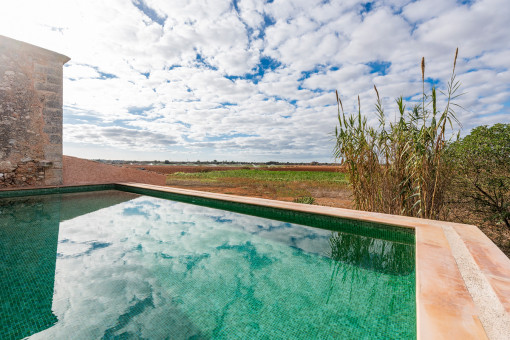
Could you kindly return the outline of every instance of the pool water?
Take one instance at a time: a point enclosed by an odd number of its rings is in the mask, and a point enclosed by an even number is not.
[[[341,225],[356,222],[339,220],[328,230],[122,191],[103,191],[0,199],[0,339],[170,339],[407,339],[416,337],[415,274],[415,247],[408,232],[391,229],[381,238],[341,231]]]

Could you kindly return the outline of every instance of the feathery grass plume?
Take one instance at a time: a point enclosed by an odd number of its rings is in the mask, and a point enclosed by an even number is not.
[[[422,109],[425,110],[425,97],[426,99],[425,90],[425,57],[422,57],[421,65],[422,79]]]
[[[338,91],[334,91],[336,92],[337,103],[340,105],[342,112],[343,113],[344,112],[342,102],[339,96]]]
[[[425,93],[425,58],[421,61],[422,77],[422,96],[421,105],[414,105],[411,109],[407,109],[402,96],[396,99],[399,117],[395,122],[387,122],[378,89],[373,85],[377,98],[375,106],[379,121],[378,129],[368,126],[366,117],[361,114],[360,96],[358,96],[358,114],[347,115],[343,110],[340,115],[340,96],[336,93],[337,97],[339,126],[336,130],[336,143],[334,153],[336,158],[340,158],[347,165],[356,209],[435,219],[443,218],[446,214],[445,196],[449,181],[449,166],[444,160],[448,134],[446,128],[453,128],[453,122],[458,122],[454,109],[459,106],[452,101],[458,97],[459,82],[455,80],[455,69],[458,52],[457,48],[451,77],[447,85],[447,91],[443,93],[446,97],[446,105],[443,111],[438,111],[436,88],[432,87],[430,96]]]
[[[454,64],[453,68],[455,69],[456,65],[456,63],[458,55],[458,48],[457,46],[455,55],[454,60]]]
[[[425,69],[425,59],[426,58],[422,57],[421,64],[422,80],[423,81],[424,81]]]

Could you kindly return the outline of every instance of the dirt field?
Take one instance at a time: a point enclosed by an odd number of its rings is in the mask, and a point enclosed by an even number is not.
[[[340,186],[336,188],[317,185],[318,186],[312,186],[302,183],[273,183],[269,184],[261,181],[248,181],[240,179],[230,179],[232,180],[213,183],[204,183],[197,181],[167,181],[167,185],[174,187],[196,190],[220,193],[254,197],[285,201],[292,201],[298,197],[307,196],[315,197],[315,204],[320,205],[344,208],[352,208],[352,202],[350,196],[350,191],[347,186]]]
[[[185,166],[163,165],[154,166],[144,165],[111,165],[69,156],[64,156],[64,185],[122,182],[135,182],[159,185],[169,185],[174,187],[244,196],[248,196],[287,201],[291,201],[300,196],[311,196],[315,198],[316,204],[336,207],[351,208],[350,191],[344,184],[336,186],[305,183],[271,183],[241,179],[229,179],[225,181],[207,182],[193,180],[185,181],[167,181],[167,174],[179,172],[191,173],[242,169],[247,167],[223,166]],[[339,167],[327,166],[293,166],[291,167],[263,167],[264,170],[295,171],[339,171]]]
[[[351,207],[350,192],[348,188],[348,181],[344,173],[328,171],[319,171],[320,168],[314,168],[315,171],[307,171],[310,167],[278,167],[276,171],[265,168],[248,168],[225,171],[195,172],[189,173],[178,172],[167,175],[167,185],[207,191],[288,201],[292,201],[305,197],[313,197],[315,204],[347,208]]]
[[[265,181],[257,181],[238,178],[226,178],[218,181],[180,180],[169,178],[165,184],[175,187],[196,190],[220,193],[264,198],[285,201],[292,201],[298,197],[305,196],[310,196],[315,198],[315,204],[327,206],[346,208],[352,208],[352,202],[350,196],[350,189],[345,185],[327,185],[319,183],[303,183],[293,182],[277,183]],[[204,166],[153,165],[124,165],[123,168],[133,169],[161,174],[189,173],[193,173],[247,169],[254,169],[254,167],[226,166],[214,166],[210,165]],[[300,165],[296,166],[276,166],[258,167],[255,169],[274,171],[308,171],[343,172],[343,168],[339,166],[323,166]]]
[[[138,169],[142,169],[163,174],[170,174],[178,172],[191,173],[202,172],[219,171],[234,170],[254,168],[255,167],[239,166],[226,166],[222,165],[216,166],[211,165],[197,166],[165,165],[124,165],[124,167]],[[277,166],[257,167],[257,169],[273,171],[316,171],[339,172],[344,172],[343,167],[339,166],[325,166],[319,165],[315,166],[307,165],[299,165],[295,166]]]

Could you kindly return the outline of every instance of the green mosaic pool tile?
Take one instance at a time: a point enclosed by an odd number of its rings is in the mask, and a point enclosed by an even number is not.
[[[43,195],[65,193],[72,193],[94,191],[106,190],[110,190],[115,188],[114,184],[100,184],[98,185],[93,185],[71,186],[60,187],[44,188],[25,189],[15,190],[0,190],[0,198],[7,198],[18,197]]]
[[[10,200],[0,200],[0,267],[0,320],[9,320],[9,323],[0,322],[0,339],[20,339],[45,329],[56,323],[57,319],[52,312],[53,287],[55,275],[56,255],[58,239],[60,203],[60,196],[41,196],[19,199],[14,202]]]

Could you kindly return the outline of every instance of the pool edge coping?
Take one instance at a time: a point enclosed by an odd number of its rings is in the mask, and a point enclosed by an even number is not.
[[[505,333],[501,334],[501,327],[494,327],[493,323],[481,322],[487,319],[487,308],[476,305],[477,285],[473,286],[470,274],[461,264],[466,261],[474,263],[479,277],[483,277],[484,288],[493,291],[498,300],[495,306],[489,306],[489,310],[503,310],[503,319],[510,319],[510,261],[494,243],[475,226],[471,225],[368,212],[341,208],[303,204],[252,197],[240,196],[177,188],[166,186],[128,182],[124,183],[111,183],[14,188],[0,189],[0,193],[6,191],[25,191],[41,189],[69,189],[73,187],[91,187],[101,185],[112,185],[111,189],[120,189],[124,186],[233,202],[344,218],[414,229],[416,242],[416,293],[417,339],[450,339],[455,338],[478,339],[489,338],[493,339],[504,338]],[[452,242],[451,232],[458,236],[467,250],[467,258],[456,258],[452,249],[456,247]],[[462,252],[455,251],[457,257]],[[445,228],[450,235],[449,240]]]

